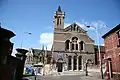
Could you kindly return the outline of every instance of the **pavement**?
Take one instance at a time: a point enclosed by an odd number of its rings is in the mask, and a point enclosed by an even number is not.
[[[104,80],[99,78],[98,78],[94,76],[95,77],[91,76],[87,76],[75,75],[70,75],[68,76],[37,76],[36,80]],[[35,80],[35,79],[34,75],[33,77],[29,77],[29,80]]]
[[[88,76],[86,76],[85,71],[68,71],[60,73],[54,72],[51,74],[44,76],[37,76],[37,80],[104,80],[106,79],[101,79],[100,73],[100,69],[98,67],[94,67],[92,68],[88,68]],[[31,80],[36,80],[34,78],[36,77],[33,76],[28,78]]]

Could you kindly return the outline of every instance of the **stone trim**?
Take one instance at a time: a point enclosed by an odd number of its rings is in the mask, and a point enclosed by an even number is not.
[[[73,33],[71,32],[64,32],[56,31],[53,33],[58,34],[62,34],[69,33]],[[88,34],[83,33],[79,33],[79,34],[86,35]],[[78,32],[77,31],[77,33],[78,33]]]
[[[65,41],[58,40],[54,40],[54,42],[64,42],[65,44]]]
[[[66,42],[64,41],[58,40],[54,40],[54,42]],[[84,43],[87,44],[95,44],[93,43]]]
[[[96,54],[94,53],[83,52],[72,52],[60,51],[52,51],[55,52],[66,53],[73,53],[84,54]]]

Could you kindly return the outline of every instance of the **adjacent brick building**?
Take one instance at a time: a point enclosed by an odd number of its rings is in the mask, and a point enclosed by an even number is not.
[[[104,35],[102,36],[104,39],[105,48],[105,52],[106,66],[106,72],[107,76],[106,74],[107,80],[110,80],[110,78],[113,78],[113,80],[120,80],[120,24],[118,25],[112,29]]]

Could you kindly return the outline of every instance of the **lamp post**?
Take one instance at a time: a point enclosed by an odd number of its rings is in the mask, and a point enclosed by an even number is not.
[[[23,34],[22,36],[21,45],[21,49],[23,45]],[[33,33],[27,32],[23,32],[30,35]]]
[[[99,59],[100,70],[101,74],[101,78],[104,79],[103,74],[102,63],[102,59],[100,51],[99,38],[99,36],[98,27],[95,27],[97,38],[98,46],[96,47],[98,47]],[[90,28],[90,26],[86,26],[89,28]]]

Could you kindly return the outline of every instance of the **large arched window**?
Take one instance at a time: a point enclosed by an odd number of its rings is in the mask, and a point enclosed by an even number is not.
[[[84,50],[84,42],[82,40],[80,43],[80,50]]]
[[[73,70],[77,70],[77,56],[74,56],[73,59]]]
[[[78,43],[78,38],[77,37],[73,37],[72,40],[72,50],[78,50],[78,46],[77,41]]]
[[[65,44],[66,50],[68,50],[70,45],[69,46],[70,40],[66,40]]]
[[[72,56],[68,56],[68,70],[71,70],[72,69],[72,65],[71,60],[72,62],[71,58],[72,60]]]
[[[81,70],[82,66],[82,56],[79,56],[78,59],[79,68],[77,69]]]
[[[59,18],[57,18],[57,25],[59,25]]]

